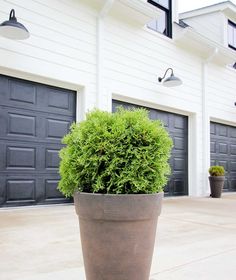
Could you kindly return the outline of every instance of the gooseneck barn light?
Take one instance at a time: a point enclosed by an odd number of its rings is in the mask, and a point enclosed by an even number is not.
[[[168,68],[165,73],[163,77],[158,77],[158,81],[161,82],[162,82],[163,86],[168,87],[173,87],[181,85],[182,83],[181,79],[175,76],[174,75],[173,70],[172,68]],[[165,78],[167,73],[170,69],[171,71],[171,75],[169,77]]]
[[[9,20],[5,21],[4,22],[0,24],[0,35],[7,38],[15,40],[23,40],[29,38],[30,35],[29,32],[24,25],[17,21],[17,19],[15,16],[15,10],[13,9],[10,11]]]

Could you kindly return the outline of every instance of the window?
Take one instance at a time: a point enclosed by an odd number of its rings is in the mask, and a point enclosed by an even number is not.
[[[236,50],[236,24],[232,22],[229,19],[228,24],[228,46],[233,49]]]
[[[172,19],[171,4],[171,0],[148,0],[148,3],[154,5],[161,10],[161,14],[159,18],[153,20],[147,24],[147,27],[155,31],[165,35],[171,38],[172,36]]]

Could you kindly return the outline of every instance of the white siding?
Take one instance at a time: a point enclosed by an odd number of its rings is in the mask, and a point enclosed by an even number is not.
[[[37,76],[42,78],[56,80],[60,81],[60,85],[63,86],[63,82],[69,84],[78,89],[81,86],[89,85],[91,90],[85,98],[90,99],[89,103],[95,102],[96,70],[96,13],[87,7],[72,0],[52,0],[48,1],[38,0],[9,0],[4,1],[0,1],[0,21],[2,22],[8,18],[10,10],[14,7],[17,19],[28,27],[31,35],[29,39],[24,41],[13,41],[0,37],[0,61],[1,73],[9,73],[8,69],[19,72],[18,77],[25,78],[25,74]]]
[[[184,19],[183,17],[183,21],[195,29],[195,31],[212,40],[220,44],[224,44],[224,15],[220,12],[217,12],[208,14],[188,18]]]
[[[236,84],[235,80],[236,76],[236,70],[226,68],[219,67],[211,63],[209,66],[207,87],[208,99],[209,114],[212,119],[217,119],[224,123],[232,124],[236,127],[236,108],[234,104],[236,101]]]

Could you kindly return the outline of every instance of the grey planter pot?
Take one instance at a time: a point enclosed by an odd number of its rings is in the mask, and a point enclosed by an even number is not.
[[[210,187],[211,191],[211,197],[216,198],[220,198],[222,193],[223,188],[225,179],[225,176],[209,176]]]
[[[148,195],[144,194],[132,195],[110,195],[82,193],[75,193],[74,198],[76,212],[79,218],[81,238],[85,270],[87,280],[148,280],[149,276],[155,240],[157,221],[161,211],[163,193],[153,194]]]

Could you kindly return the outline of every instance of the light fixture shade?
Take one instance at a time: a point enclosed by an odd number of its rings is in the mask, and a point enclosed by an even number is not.
[[[9,20],[5,21],[1,24],[0,25],[0,35],[7,38],[15,40],[23,40],[29,38],[30,35],[28,31],[24,25],[18,22],[15,16],[15,11],[12,9],[10,13]]]
[[[173,87],[181,85],[182,83],[181,79],[180,79],[172,74],[171,75],[171,76],[167,78],[163,81],[163,86],[168,87]]]

